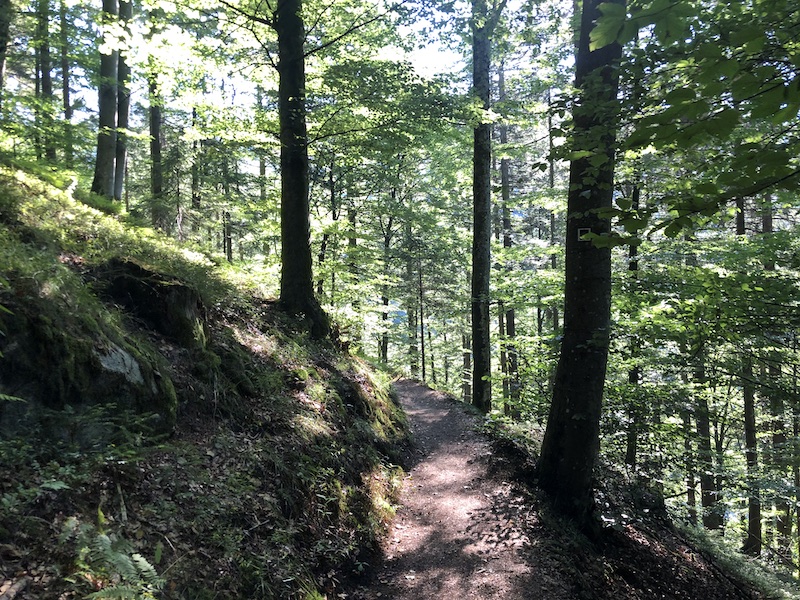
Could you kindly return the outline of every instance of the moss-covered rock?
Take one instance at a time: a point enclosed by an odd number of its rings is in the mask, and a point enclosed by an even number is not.
[[[79,411],[83,407],[112,403],[120,410],[157,414],[156,428],[166,432],[175,425],[176,395],[163,361],[145,340],[138,339],[113,326],[109,320],[92,313],[93,304],[63,297],[57,298],[41,294],[21,294],[25,286],[15,286],[16,281],[11,277],[11,291],[0,295],[0,302],[7,310],[0,318],[0,329],[4,334],[0,339],[0,392],[26,401],[0,403],[0,432],[7,434],[28,426],[38,418],[40,409],[60,410],[67,406]]]

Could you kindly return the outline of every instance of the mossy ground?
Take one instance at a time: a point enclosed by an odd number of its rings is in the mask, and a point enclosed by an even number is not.
[[[67,598],[119,590],[119,597],[153,597],[157,590],[165,598],[313,598],[334,590],[340,574],[363,567],[390,517],[401,475],[395,464],[408,433],[400,411],[390,396],[390,379],[328,341],[315,341],[258,292],[261,284],[202,255],[178,247],[152,231],[126,225],[121,217],[108,215],[73,199],[71,194],[18,169],[0,166],[0,304],[8,308],[7,323],[21,313],[49,321],[54,337],[63,340],[60,353],[41,353],[41,379],[57,378],[73,391],[56,403],[27,399],[24,386],[16,387],[23,402],[3,396],[0,410],[27,415],[25,425],[0,437],[0,580],[25,583],[36,598]],[[205,308],[206,343],[189,345],[158,332],[100,294],[94,276],[98,267],[117,257],[195,288]],[[123,402],[105,389],[98,397],[81,397],[94,387],[80,384],[87,362],[74,357],[103,343],[118,345],[152,371],[164,406]],[[1,326],[4,348],[27,342],[25,332]],[[66,187],[69,177],[54,177],[53,183]],[[150,413],[163,415],[155,427]],[[52,437],[52,430],[72,433]]]

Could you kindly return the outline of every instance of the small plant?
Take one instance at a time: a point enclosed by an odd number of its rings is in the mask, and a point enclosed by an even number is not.
[[[70,517],[64,524],[60,538],[61,543],[72,542],[77,550],[76,571],[68,580],[76,584],[91,587],[94,591],[83,597],[90,599],[142,600],[155,599],[164,582],[151,563],[135,550],[132,544],[117,534],[104,531],[106,519],[102,511],[98,509],[98,525],[82,523],[75,517]]]

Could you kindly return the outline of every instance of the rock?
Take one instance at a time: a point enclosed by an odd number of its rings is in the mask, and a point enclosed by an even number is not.
[[[170,338],[186,348],[193,349],[201,349],[206,348],[208,333],[205,321],[205,310],[197,290],[176,279],[150,270],[130,260],[114,259],[95,270],[94,274],[98,281],[97,286],[101,296],[117,304],[127,312],[144,322],[149,328]]]
[[[5,294],[0,301],[8,310],[0,315],[0,392],[24,401],[0,401],[0,434],[9,435],[29,427],[42,427],[47,435],[69,438],[67,416],[54,414],[65,409],[77,419],[93,407],[110,407],[105,412],[122,419],[126,411],[155,415],[154,427],[160,431],[170,431],[175,423],[177,403],[175,392],[164,359],[141,337],[120,328],[118,321],[104,314],[102,304],[90,298],[63,301],[31,293]]]

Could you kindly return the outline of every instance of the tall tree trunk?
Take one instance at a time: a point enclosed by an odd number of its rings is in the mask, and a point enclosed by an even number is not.
[[[700,346],[695,350],[696,362],[694,369],[695,399],[696,403],[695,416],[697,435],[697,450],[698,466],[700,471],[701,505],[703,509],[702,520],[704,527],[710,530],[716,530],[721,528],[723,524],[723,517],[720,504],[711,438],[710,417],[710,410],[706,393],[707,381],[705,371],[705,349],[700,341]]]
[[[40,93],[38,109],[41,114],[40,121],[42,129],[43,150],[45,159],[51,162],[55,162],[57,158],[56,153],[54,110],[54,101],[52,77],[52,63],[50,47],[50,0],[38,0],[37,13],[37,43],[36,48],[38,55],[40,86]]]
[[[381,320],[381,329],[379,345],[379,351],[380,359],[384,364],[388,362],[389,332],[389,289],[387,284],[384,284],[382,288],[381,303],[382,301]],[[394,234],[393,227],[394,219],[394,215],[389,215],[388,220],[384,226],[382,217],[381,224],[383,232],[383,257],[385,268],[389,267],[391,260],[391,244]],[[392,200],[396,200],[396,190],[392,188],[391,195]]]
[[[424,317],[424,293],[422,273],[422,265],[420,260],[418,258],[417,266],[419,301],[419,333],[421,356],[420,355],[422,370],[422,380],[423,382],[427,381],[426,358],[425,326]]]
[[[348,248],[347,252],[348,256],[348,269],[350,284],[352,286],[358,283],[358,262],[356,256],[357,248],[358,244],[357,239],[357,209],[351,205],[348,209]],[[362,321],[355,321],[352,327],[352,338],[360,347],[363,333]],[[351,294],[351,305],[354,315],[360,315],[362,304],[358,294],[359,293]]]
[[[516,328],[516,314],[513,306],[509,307],[501,306],[501,312],[503,316],[504,334],[505,343],[503,347],[505,361],[504,396],[507,400],[506,405],[510,408],[506,413],[515,418],[519,418],[519,389],[518,357],[515,344]],[[511,194],[510,171],[510,159],[504,156],[500,162],[501,188],[501,212],[502,246],[507,249],[512,247],[511,212],[510,206]],[[505,100],[505,79],[503,66],[501,66],[498,82],[498,89],[500,98]],[[499,127],[500,144],[508,144],[508,126],[504,123]]]
[[[465,404],[470,404],[472,400],[472,389],[471,385],[472,369],[471,359],[472,357],[470,334],[465,330],[462,334],[462,399]]]
[[[621,46],[615,43],[593,51],[589,47],[589,34],[599,14],[600,0],[584,0],[574,82],[580,96],[573,111],[573,151],[588,151],[592,160],[582,158],[571,162],[566,228],[564,333],[554,384],[553,398],[539,461],[539,484],[552,498],[556,509],[591,529],[593,508],[592,477],[599,450],[599,427],[609,342],[611,286],[611,254],[609,249],[598,247],[583,236],[590,234],[602,236],[610,232],[610,221],[597,210],[611,207],[613,193],[615,145],[618,122],[618,105],[617,96],[619,72],[616,66],[621,56]],[[597,156],[605,157],[598,166]],[[616,0],[616,4],[625,5],[624,0]]]
[[[548,110],[548,183],[551,193],[555,193],[555,179],[554,130],[552,112]],[[550,308],[553,333],[555,337],[559,332],[559,309],[558,304],[554,302]],[[554,211],[550,211],[550,216],[549,238],[550,246],[553,247],[557,245],[556,234],[556,215]],[[551,263],[550,267],[554,272],[558,269],[556,252],[551,252]],[[548,106],[550,107],[552,102],[551,94],[551,90],[548,88],[547,95]]]
[[[223,213],[223,242],[226,258],[229,263],[233,263],[233,252],[232,231],[231,216],[229,211],[225,210]]]
[[[117,135],[115,153],[114,200],[122,201],[127,161],[128,142],[127,131],[129,123],[130,99],[131,92],[129,87],[131,75],[131,69],[124,52],[120,52],[118,58],[117,81]],[[127,29],[132,18],[132,0],[119,0],[119,17],[121,26]]]
[[[626,448],[625,463],[632,469],[636,467],[637,461],[638,442],[639,432],[642,427],[642,409],[640,405],[640,399],[639,388],[641,376],[641,368],[637,365],[628,370],[628,381],[630,393],[629,402],[629,423],[626,435]],[[628,294],[634,294],[638,292],[637,284],[639,267],[638,258],[638,246],[632,243],[629,248],[629,262],[628,266],[630,289]],[[631,207],[634,211],[639,210],[640,188],[637,181],[633,187]],[[635,358],[638,353],[638,343],[633,339],[629,345],[631,357]]]
[[[149,88],[149,121],[150,143],[150,172],[151,216],[153,228],[166,228],[166,213],[163,198],[163,189],[164,179],[162,155],[162,100],[160,96],[157,77],[155,73],[150,73],[148,82]]]
[[[94,174],[91,191],[110,199],[114,197],[114,185],[116,142],[116,125],[118,66],[118,51],[114,50],[100,56],[99,112],[98,117],[99,125]],[[117,21],[118,7],[117,0],[103,0],[103,21],[107,28]]]
[[[12,0],[0,0],[0,109],[2,109],[5,77],[5,69],[6,59],[10,42],[10,28],[13,16],[12,13]]]
[[[491,229],[491,124],[482,120],[473,130],[473,225],[471,303],[473,362],[472,400],[477,409],[487,414],[491,409],[491,379],[490,313]],[[489,12],[486,0],[472,0],[472,14],[473,94],[484,110],[488,110],[490,105],[490,34]]]
[[[192,211],[191,222],[191,227],[192,231],[196,231],[200,220],[200,212],[202,199],[201,192],[201,172],[202,150],[200,142],[195,138],[192,143],[191,187],[191,207]],[[193,106],[192,111],[192,127],[196,132],[199,128],[197,107]]]
[[[407,311],[408,321],[408,353],[410,373],[414,377],[419,376],[419,357],[418,334],[418,323],[416,310],[412,308]]]
[[[330,330],[329,319],[314,296],[310,235],[309,174],[308,143],[306,120],[305,63],[304,51],[305,33],[302,12],[302,0],[285,0],[277,4],[274,22],[278,40],[279,106],[281,185],[281,276],[279,305],[288,313],[304,317],[313,336],[319,338],[327,336]]]
[[[267,198],[266,171],[267,164],[266,157],[266,153],[263,147],[259,145],[257,152],[259,163],[258,171],[259,199],[261,206],[265,206]],[[264,89],[259,84],[256,88],[256,110],[259,115],[264,111],[263,101],[264,93]]]
[[[748,503],[748,521],[747,532],[742,549],[743,553],[755,556],[760,555],[762,548],[762,536],[760,490],[758,482],[758,450],[755,393],[753,378],[753,362],[748,348],[744,348],[745,353],[741,360],[741,382],[743,398],[744,420],[745,453],[747,473]],[[736,232],[738,236],[746,237],[746,228],[745,201],[741,196],[737,201]]]
[[[744,410],[745,453],[747,469],[748,503],[748,520],[747,535],[743,545],[742,552],[751,555],[759,555],[762,548],[762,539],[760,489],[757,481],[758,477],[757,432],[755,409],[755,392],[753,382],[753,367],[752,360],[748,355],[742,358],[742,383]]]
[[[687,408],[681,411],[683,427],[686,482],[687,503],[688,511],[688,520],[693,525],[697,525],[696,480],[695,472],[696,472],[692,439],[693,439],[690,412]]]
[[[331,160],[328,178],[329,199],[331,210],[331,217],[334,222],[338,221],[339,215],[339,206],[337,200],[337,195],[336,180],[334,176],[335,170],[335,161]],[[326,231],[323,234],[318,255],[318,263],[321,267],[327,258],[328,246],[330,242],[331,234]],[[320,298],[323,296],[324,288],[324,277],[321,273],[317,281],[316,293]],[[333,305],[333,287],[332,285],[330,300]],[[332,276],[335,271],[331,270]]]
[[[773,349],[769,354],[768,361],[768,377],[770,392],[770,411],[772,419],[772,439],[773,465],[781,479],[786,479],[790,462],[787,446],[785,415],[785,407],[780,383],[781,367],[781,361],[780,354]],[[776,528],[778,543],[782,550],[789,550],[792,525],[791,512],[792,508],[788,498],[785,494],[776,501]],[[763,201],[761,214],[763,235],[767,236],[773,234],[773,212],[772,199],[768,194]],[[775,264],[773,260],[764,261],[764,271],[771,272],[775,271]],[[767,331],[767,335],[774,344],[775,333]]]
[[[59,7],[60,33],[60,56],[62,92],[62,101],[64,125],[64,161],[67,167],[72,167],[74,159],[74,134],[72,125],[73,111],[71,91],[71,63],[69,55],[70,45],[69,37],[70,25],[66,0],[60,0]]]

